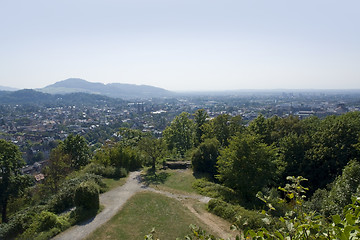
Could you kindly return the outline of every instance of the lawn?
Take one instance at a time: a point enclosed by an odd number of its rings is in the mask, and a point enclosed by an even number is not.
[[[196,190],[192,186],[193,182],[196,180],[191,169],[185,170],[160,170],[155,173],[148,171],[143,175],[144,180],[152,187],[163,190],[172,192],[187,193],[196,193]]]
[[[162,195],[150,192],[143,192],[137,194],[126,203],[122,210],[117,213],[110,221],[100,227],[91,235],[86,240],[105,239],[114,239],[131,240],[144,239],[144,236],[150,233],[154,227],[156,231],[155,236],[160,239],[164,240],[169,239],[175,239],[178,237],[182,238],[186,235],[190,233],[189,228],[189,224],[195,224],[202,227],[207,230],[197,217],[195,216],[180,202]]]

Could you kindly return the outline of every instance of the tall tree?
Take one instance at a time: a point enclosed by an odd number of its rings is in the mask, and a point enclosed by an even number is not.
[[[273,181],[278,174],[277,171],[276,153],[275,149],[262,142],[258,136],[247,134],[239,134],[230,140],[230,143],[228,147],[220,151],[220,155],[217,164],[219,173],[218,178],[224,185],[233,189],[239,194],[240,198],[244,203],[248,203],[254,200],[256,193]]]
[[[202,141],[202,137],[204,133],[203,125],[207,122],[208,115],[206,111],[203,109],[198,109],[194,114],[195,132],[195,142],[194,140],[195,146],[198,146]]]
[[[0,199],[2,218],[2,222],[7,222],[7,205],[10,197],[14,197],[18,195],[29,183],[29,177],[21,174],[20,170],[25,164],[25,163],[17,146],[10,142],[1,139],[0,142]]]
[[[69,155],[71,159],[71,167],[76,170],[81,169],[79,168],[88,164],[89,160],[90,151],[85,139],[85,138],[79,135],[74,135],[70,134],[64,141],[61,147],[64,153]]]
[[[213,139],[205,139],[205,141],[198,146],[193,152],[191,158],[193,170],[196,172],[209,173],[213,178],[217,172],[216,167],[217,157],[218,159],[219,153],[220,144],[219,141],[215,138],[211,138]]]
[[[175,151],[183,156],[187,150],[191,149],[193,145],[193,122],[189,118],[190,114],[186,112],[183,112],[172,121],[170,125],[164,130],[163,135],[166,143],[170,151]]]
[[[166,150],[166,146],[163,141],[162,139],[158,139],[153,137],[145,137],[147,138],[142,138],[142,139],[139,143],[139,148],[150,158],[151,162],[152,169],[155,173],[156,168],[156,164],[158,160],[162,158],[165,154]]]
[[[334,181],[336,177],[340,174],[342,170],[351,159],[360,159],[360,152],[356,149],[356,145],[359,143],[360,129],[360,112],[353,112],[338,116],[330,116],[321,121],[317,130],[312,136],[312,148],[305,153],[309,163],[305,177],[309,179],[309,183],[311,183],[313,189],[322,188]]]
[[[271,134],[274,128],[268,125],[273,125],[274,121],[270,121],[265,118],[262,114],[259,114],[258,117],[251,121],[248,128],[247,128],[250,133],[259,136],[261,140],[265,143],[269,145],[272,143]]]
[[[45,183],[45,184],[52,192],[56,192],[58,191],[58,187],[61,182],[61,180],[66,178],[65,177],[71,172],[71,158],[69,154],[64,153],[62,148],[60,144],[59,146],[55,148],[51,151],[48,166],[45,167],[43,171],[46,176]]]

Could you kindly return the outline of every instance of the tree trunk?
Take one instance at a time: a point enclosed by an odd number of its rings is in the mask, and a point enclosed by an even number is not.
[[[153,160],[152,163],[152,169],[155,173],[156,163],[156,158],[151,159]]]

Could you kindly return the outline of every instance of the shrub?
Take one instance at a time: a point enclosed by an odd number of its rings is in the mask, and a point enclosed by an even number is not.
[[[211,139],[207,139],[202,143],[192,152],[191,159],[192,165],[194,172],[209,173],[213,178],[216,173],[217,173],[216,168],[217,157],[219,156],[219,152],[220,142],[215,138]]]
[[[208,204],[208,210],[216,215],[236,224],[239,228],[243,230],[252,229],[259,229],[263,227],[267,227],[266,223],[263,220],[264,216],[256,211],[248,210],[238,205],[233,205],[217,199],[211,199]]]
[[[38,206],[34,207],[30,207],[22,210],[18,212],[10,217],[8,223],[3,223],[1,224],[0,233],[0,239],[10,239],[14,238],[17,234],[24,232],[30,225],[34,216],[39,212],[43,211],[45,208],[45,206]]]
[[[95,163],[92,163],[88,165],[83,169],[84,174],[85,173],[86,173],[98,175],[109,178],[117,178],[126,177],[128,172],[127,171],[125,168],[117,168],[113,166],[106,166],[99,164]]]
[[[26,229],[26,231],[19,236],[18,239],[37,239],[35,240],[49,239],[70,226],[69,222],[64,218],[66,217],[59,217],[53,213],[47,211],[43,211],[39,214],[34,216],[31,222],[32,222],[30,226]]]
[[[214,183],[209,181],[204,178],[196,180],[193,184],[192,187],[197,190],[200,194],[214,198],[217,198],[226,201],[236,200],[235,192],[231,189],[222,185]]]
[[[60,213],[67,210],[68,209],[75,206],[74,199],[74,195],[77,188],[81,183],[89,181],[93,182],[97,186],[100,191],[105,190],[106,186],[102,181],[100,176],[92,174],[86,173],[85,174],[79,175],[70,179],[65,181],[61,186],[60,189],[57,194],[53,195],[51,198],[48,202],[48,209],[52,212],[56,213]]]
[[[32,222],[34,222],[34,216],[37,216],[39,212],[48,211],[56,214],[61,213],[75,206],[74,199],[74,195],[76,190],[79,185],[83,182],[91,181],[95,186],[99,186],[104,189],[107,186],[101,182],[101,177],[93,174],[88,174],[86,173],[72,178],[67,180],[60,186],[60,190],[54,195],[47,199],[42,200],[44,205],[40,205],[26,208],[12,215],[9,219],[9,223],[2,223],[0,229],[0,239],[10,239],[14,238],[25,231],[29,232],[34,230],[27,231],[28,228],[31,228]],[[39,239],[42,239],[40,236],[46,237],[44,239],[49,239],[48,235],[54,236],[55,233],[67,228],[66,226],[70,225],[67,219],[58,216],[57,221],[57,225],[53,228],[45,233],[39,234]]]
[[[84,182],[79,185],[75,192],[74,202],[76,207],[81,207],[85,209],[89,209],[98,210],[100,205],[99,204],[99,191],[97,186],[95,183],[88,181],[89,182]]]

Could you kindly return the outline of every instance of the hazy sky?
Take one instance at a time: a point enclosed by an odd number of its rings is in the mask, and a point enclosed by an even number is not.
[[[214,90],[299,88],[304,89],[360,88],[360,0],[354,0],[232,0],[100,0],[0,0],[0,85],[21,88],[39,88],[72,77],[82,78],[89,81],[108,83],[114,82],[152,85],[172,90]]]

